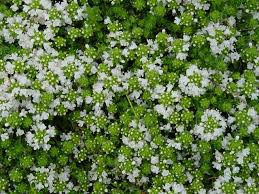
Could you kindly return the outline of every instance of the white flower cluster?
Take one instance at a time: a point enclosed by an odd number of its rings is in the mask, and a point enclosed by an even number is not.
[[[55,129],[53,126],[50,126],[46,127],[42,122],[41,124],[33,125],[31,131],[27,132],[26,135],[26,140],[29,145],[35,150],[42,148],[45,150],[49,150],[51,146],[49,143],[48,145],[49,139],[55,137],[56,134]]]
[[[202,30],[202,34],[206,33],[210,36],[206,39],[210,44],[211,51],[214,55],[218,55],[223,53],[227,53],[225,55],[225,59],[224,59],[226,62],[231,61],[231,62],[238,61],[241,55],[236,52],[235,44],[237,40],[236,37],[240,33],[233,30],[233,26],[235,25],[236,21],[234,17],[230,17],[227,21],[228,22],[228,26],[220,24],[221,23],[209,23],[209,25],[203,29]]]
[[[60,170],[60,172],[58,172],[55,168],[57,167],[53,164],[52,164],[48,167],[39,167],[33,166],[31,169],[32,173],[29,174],[27,178],[30,183],[30,184],[34,184],[36,189],[40,191],[44,189],[45,188],[47,188],[48,192],[51,193],[59,193],[59,189],[62,189],[64,193],[68,193],[72,190],[76,191],[77,189],[78,188],[74,187],[73,183],[69,181],[70,177],[70,169],[66,168]],[[65,189],[61,188],[64,187]]]
[[[207,109],[207,110],[204,111],[204,113],[201,118],[201,122],[197,125],[196,124],[193,130],[193,134],[197,135],[200,138],[204,140],[208,141],[216,139],[223,134],[227,126],[226,120],[221,116],[219,111]]]
[[[210,83],[209,76],[214,72],[209,70],[203,69],[199,69],[196,65],[192,65],[186,70],[186,74],[184,75],[180,75],[179,82],[179,86],[181,90],[181,91],[190,96],[198,96],[203,95],[206,91],[206,89]]]

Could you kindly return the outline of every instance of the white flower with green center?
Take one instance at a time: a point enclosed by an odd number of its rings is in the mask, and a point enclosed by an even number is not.
[[[221,116],[219,111],[207,109],[204,113],[201,118],[201,122],[197,125],[197,123],[195,126],[193,131],[192,129],[192,133],[198,136],[200,139],[208,141],[217,139],[217,138],[223,134],[227,126],[225,119]]]
[[[54,171],[55,167],[55,165],[52,165],[47,168],[43,167],[39,167],[33,166],[31,169],[32,173],[30,173],[27,177],[29,183],[35,185],[35,187],[38,191],[43,189],[45,188],[52,187],[53,182],[55,178],[55,174],[56,172]]]
[[[36,125],[32,126],[32,131],[34,131],[34,133],[33,133],[30,131],[26,133],[26,140],[29,145],[35,150],[42,148],[45,150],[49,150],[51,146],[51,145],[47,143],[49,142],[50,138],[54,137],[56,134],[54,127],[50,126],[49,125],[47,130],[47,127],[43,124],[37,124],[37,127]]]
[[[196,65],[191,65],[186,71],[186,75],[180,75],[179,83],[179,87],[181,90],[183,92],[189,96],[199,96],[205,93],[208,86],[210,82],[209,77],[210,73],[211,74],[208,70],[204,69],[200,70]]]

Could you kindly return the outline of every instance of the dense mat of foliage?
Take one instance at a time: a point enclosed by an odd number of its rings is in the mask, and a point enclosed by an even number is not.
[[[0,9],[0,193],[17,194],[76,193],[149,194],[201,193],[259,194],[259,104],[258,99],[259,55],[258,0],[79,0],[1,0]]]

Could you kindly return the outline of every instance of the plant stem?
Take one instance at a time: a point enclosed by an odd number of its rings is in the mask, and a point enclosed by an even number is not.
[[[128,101],[135,116],[137,119],[137,115],[131,101],[128,95],[129,94],[125,94]]]

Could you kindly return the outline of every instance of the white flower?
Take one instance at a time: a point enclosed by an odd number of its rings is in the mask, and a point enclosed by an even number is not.
[[[163,170],[162,172],[162,176],[167,176],[171,173],[167,170]]]
[[[4,141],[8,139],[9,139],[9,137],[8,133],[5,133],[1,134],[1,140]]]
[[[15,12],[20,8],[18,8],[17,4],[13,4],[10,8],[13,9],[11,10]]]
[[[186,53],[179,52],[181,53],[177,53],[176,58],[180,60],[185,60],[187,58],[188,54]]]
[[[43,8],[48,9],[52,8],[51,7],[51,1],[49,0],[40,0],[40,2],[43,7]]]
[[[18,34],[18,39],[19,39],[18,43],[21,47],[29,49],[33,48],[33,41],[34,43],[33,39],[28,36],[29,35],[24,34],[20,34],[19,36]]]
[[[160,170],[159,167],[155,166],[156,165],[151,165],[151,171],[156,174],[158,174]]]
[[[180,18],[176,17],[175,18],[174,23],[178,25],[180,24],[181,20]]]
[[[250,186],[254,185],[254,183],[255,183],[253,178],[249,177],[250,178],[246,179],[247,185]]]
[[[18,136],[22,136],[21,135],[25,134],[23,129],[22,131],[19,127],[16,132],[17,137]]]
[[[187,193],[183,185],[182,184],[174,183],[176,182],[172,183],[172,187],[173,191],[180,194],[181,193],[182,194],[186,194]]]
[[[157,156],[152,156],[151,159],[151,164],[157,164],[159,161],[159,157]]]
[[[104,24],[108,24],[111,23],[110,17],[106,17],[104,21]]]

